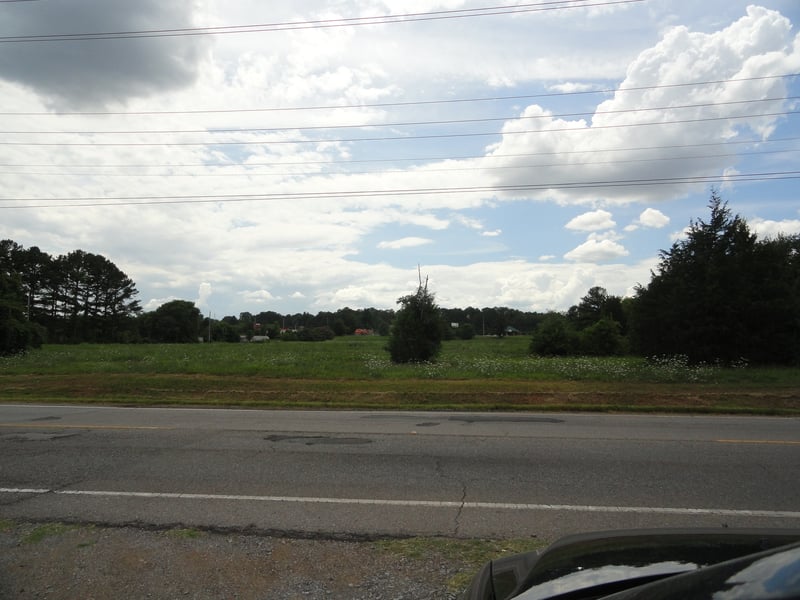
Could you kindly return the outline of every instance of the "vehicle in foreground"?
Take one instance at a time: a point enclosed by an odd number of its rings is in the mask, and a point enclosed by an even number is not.
[[[588,599],[619,600],[692,600],[696,599],[735,600],[800,599],[800,530],[742,529],[681,529],[677,530],[638,530],[590,533],[565,537],[543,550],[520,554],[488,562],[476,575],[462,596],[462,600],[578,600]]]

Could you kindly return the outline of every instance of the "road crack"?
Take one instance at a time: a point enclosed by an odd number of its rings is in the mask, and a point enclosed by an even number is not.
[[[460,531],[462,514],[465,506],[467,493],[467,486],[464,482],[462,485],[462,495],[459,507],[454,520],[454,536],[458,536]]]

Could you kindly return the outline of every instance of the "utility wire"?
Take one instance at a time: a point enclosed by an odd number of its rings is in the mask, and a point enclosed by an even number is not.
[[[492,186],[469,186],[463,187],[388,189],[285,193],[253,194],[230,194],[94,197],[32,198],[0,198],[2,202],[46,202],[45,204],[0,206],[0,209],[118,206],[165,204],[192,204],[233,202],[334,199],[343,198],[395,197],[465,193],[488,193],[566,189],[594,189],[673,185],[738,181],[789,180],[800,179],[800,171],[769,172],[661,178],[618,180],[601,180],[581,182],[561,182]],[[82,202],[79,204],[68,204],[71,202]]]
[[[85,147],[89,146],[102,147],[143,147],[166,146],[224,146],[316,144],[399,141],[463,138],[474,137],[498,137],[513,135],[576,132],[582,133],[600,130],[680,124],[698,123],[784,116],[800,114],[800,110],[796,111],[786,111],[741,115],[635,123],[596,125],[585,127],[570,127],[536,130],[502,131],[449,133],[418,135],[402,135],[379,137],[360,137],[348,138],[288,140],[282,139],[272,140],[182,142],[178,141],[156,142],[34,142],[0,141],[0,146],[65,147]]]
[[[296,21],[232,26],[165,29],[67,34],[54,34],[11,36],[0,37],[0,43],[16,43],[129,39],[217,35],[333,28],[440,20],[539,12],[570,9],[600,7],[640,3],[645,0],[613,0],[599,1],[577,0],[558,0],[548,2],[441,11],[436,11],[367,17],[359,17],[310,21]]]
[[[800,73],[789,73],[778,75],[726,79],[644,86],[563,92],[552,92],[532,94],[483,97],[439,99],[433,100],[386,102],[339,105],[243,108],[148,111],[85,111],[33,112],[29,111],[15,112],[0,112],[0,116],[144,116],[171,115],[226,114],[270,112],[319,111],[350,109],[384,108],[467,103],[492,102],[603,94],[701,86],[798,77]]]
[[[466,167],[444,167],[426,168],[412,171],[395,169],[353,171],[349,170],[329,171],[310,171],[256,172],[249,170],[237,173],[106,173],[69,172],[0,171],[0,175],[27,175],[63,177],[67,176],[109,178],[154,178],[171,179],[176,177],[191,178],[234,178],[303,176],[358,175],[400,174],[405,175],[427,175],[431,173],[476,171],[490,171],[551,168],[573,168],[577,166],[613,165],[686,161],[696,161],[745,156],[755,156],[775,154],[792,154],[800,152],[800,149],[780,150],[676,156],[617,160],[584,161],[578,162],[546,163],[494,166],[474,165]]]
[[[207,133],[211,134],[234,133],[271,133],[289,131],[309,131],[389,127],[394,128],[405,127],[453,125],[527,120],[575,118],[573,117],[628,114],[644,112],[665,111],[743,105],[767,102],[781,102],[800,99],[800,96],[791,96],[744,100],[652,107],[567,113],[476,118],[402,122],[346,124],[320,125],[305,126],[301,125],[274,127],[221,128],[153,130],[110,130],[56,131],[14,130],[0,131],[0,135],[142,135],[188,134]]]
[[[337,160],[248,162],[200,163],[127,164],[69,163],[56,164],[52,163],[0,163],[0,167],[21,167],[30,168],[53,167],[76,168],[173,168],[194,167],[225,168],[267,166],[342,165],[359,164],[409,162],[420,162],[507,158],[585,154],[682,149],[756,144],[757,145],[800,141],[800,137],[783,137],[764,140],[757,139],[741,140],[729,140],[722,142],[711,142],[688,144],[675,144],[655,146],[645,146],[552,151],[524,153],[503,153],[493,154],[402,157],[375,159],[359,159]],[[787,149],[783,151],[793,151],[793,149]]]

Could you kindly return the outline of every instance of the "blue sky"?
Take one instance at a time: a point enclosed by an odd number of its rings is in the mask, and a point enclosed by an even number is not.
[[[565,310],[596,284],[622,296],[648,281],[660,251],[676,241],[691,219],[705,217],[711,185],[761,236],[800,233],[796,170],[800,136],[797,99],[800,95],[800,5],[794,0],[751,3],[728,0],[698,2],[573,0],[560,3],[498,3],[457,0],[348,0],[287,3],[209,0],[74,0],[69,11],[46,1],[0,4],[0,126],[0,236],[58,255],[78,248],[108,257],[135,281],[148,311],[171,299],[188,299],[215,316],[270,310],[286,313],[365,307],[394,308],[396,299],[414,290],[420,269],[443,306],[508,306],[524,310]],[[102,39],[45,40],[28,36],[102,33]],[[369,16],[381,23],[351,25]],[[143,32],[134,40],[114,32]]]

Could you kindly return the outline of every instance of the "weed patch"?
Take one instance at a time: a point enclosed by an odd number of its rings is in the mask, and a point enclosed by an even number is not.
[[[42,542],[45,539],[49,537],[59,536],[73,530],[77,529],[77,526],[56,522],[39,525],[22,537],[22,542],[33,544]]]
[[[545,543],[535,539],[490,540],[416,537],[405,539],[382,540],[374,543],[379,550],[415,560],[429,560],[436,555],[448,562],[459,564],[459,573],[448,581],[448,589],[453,592],[463,590],[480,567],[489,561],[511,555],[535,550],[543,547]]]

